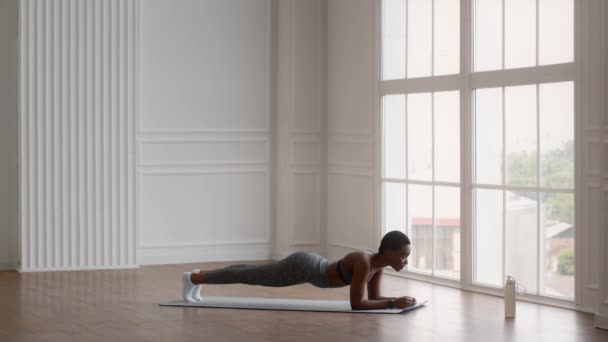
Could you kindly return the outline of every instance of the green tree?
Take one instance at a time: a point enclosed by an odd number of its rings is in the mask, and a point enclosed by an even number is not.
[[[574,158],[574,146],[573,141],[568,141],[559,148],[554,149],[544,152],[541,156],[541,166],[542,187],[568,188],[573,188]],[[521,152],[507,154],[507,177],[509,185],[517,185],[532,186],[536,185],[537,167],[537,160],[536,153]],[[550,193],[544,196],[543,201],[545,203],[547,211],[547,219],[553,221],[573,223],[574,205],[571,195],[556,194]],[[532,193],[528,195],[532,199],[536,200],[536,194]]]
[[[558,270],[559,274],[564,275],[574,275],[575,262],[574,251],[568,248],[563,250],[560,254],[558,258]]]

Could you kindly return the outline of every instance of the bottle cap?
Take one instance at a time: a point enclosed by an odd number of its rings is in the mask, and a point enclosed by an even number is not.
[[[507,276],[506,283],[506,285],[514,285],[516,284],[516,280],[511,276]]]

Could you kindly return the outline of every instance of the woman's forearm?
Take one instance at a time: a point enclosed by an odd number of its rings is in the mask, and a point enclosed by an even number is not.
[[[377,296],[373,298],[368,298],[371,300],[388,300],[392,299],[393,300],[397,299],[397,297],[387,297],[381,296]]]
[[[364,310],[385,309],[391,307],[390,303],[392,299],[388,298],[385,299],[364,300],[360,303],[356,303],[356,304],[351,302],[351,308],[354,310]]]

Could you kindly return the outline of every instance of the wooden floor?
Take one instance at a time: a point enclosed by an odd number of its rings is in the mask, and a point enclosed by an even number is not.
[[[431,300],[427,307],[401,315],[325,313],[162,307],[157,305],[160,301],[180,299],[180,272],[192,269],[194,265],[171,265],[146,267],[130,270],[33,273],[0,272],[0,341],[278,341],[492,341],[608,341],[608,332],[593,328],[593,315],[568,310],[528,303],[518,303],[518,317],[513,320],[504,320],[502,298],[495,297],[389,276],[384,279],[383,290],[386,295],[410,295]],[[306,285],[283,288],[269,288],[239,285],[216,285],[204,287],[204,295],[220,295],[320,299],[347,299],[347,289],[319,289]],[[202,270],[228,265],[223,262],[198,265]]]

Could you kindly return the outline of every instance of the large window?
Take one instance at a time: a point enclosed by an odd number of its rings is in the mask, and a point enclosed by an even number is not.
[[[409,271],[453,279],[480,286],[501,287],[506,275],[513,275],[528,294],[572,299],[574,295],[574,121],[575,114],[574,17],[574,0],[382,0],[381,5],[381,146],[382,227],[384,231],[403,230],[414,241]],[[461,251],[462,223],[470,227],[470,250]],[[470,269],[466,279],[461,279],[461,265]],[[463,264],[460,260],[471,260],[470,264]]]

